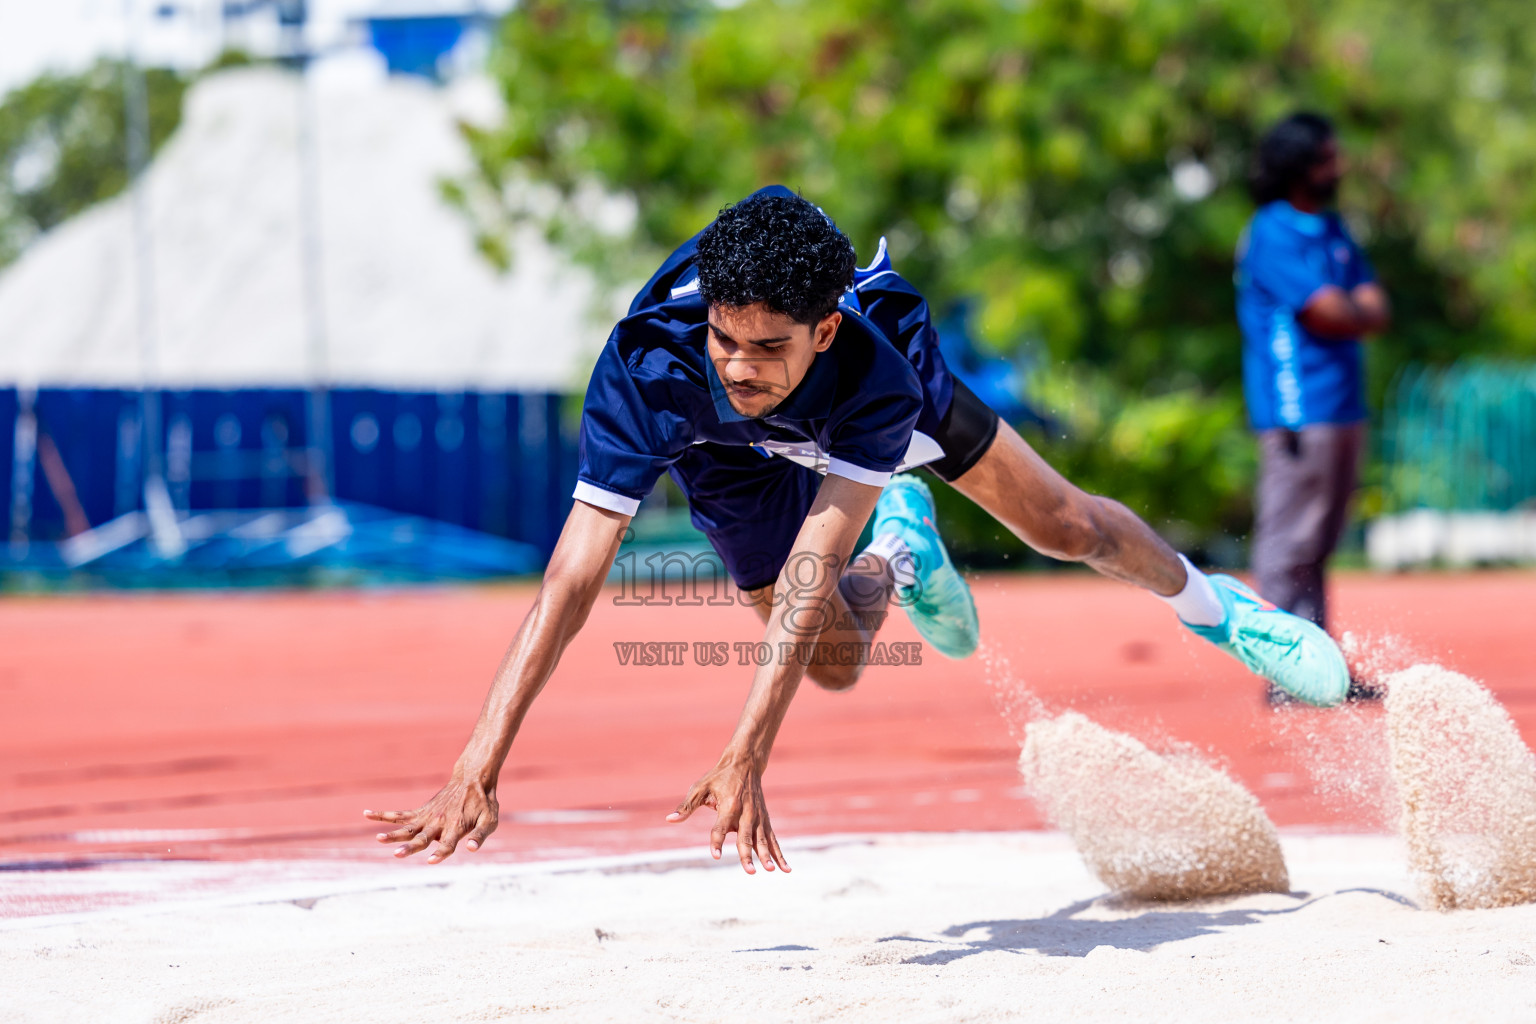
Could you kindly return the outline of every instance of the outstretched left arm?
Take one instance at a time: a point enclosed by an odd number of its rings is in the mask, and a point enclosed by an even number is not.
[[[717,815],[710,841],[713,856],[719,860],[726,835],[736,832],[738,855],[747,874],[755,873],[753,853],[767,870],[790,870],[769,821],[761,783],[775,737],[809,663],[808,651],[802,657],[795,644],[814,643],[827,625],[839,579],[862,529],[876,506],[881,488],[830,475],[823,482],[778,581],[764,639],[774,656],[757,670],[736,730],[716,766],[695,783],[668,821],[685,821],[700,805],[713,808]]]

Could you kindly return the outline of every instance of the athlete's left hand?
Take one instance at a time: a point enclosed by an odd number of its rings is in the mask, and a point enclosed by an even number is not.
[[[733,832],[737,834],[736,847],[742,866],[748,874],[755,874],[753,854],[767,871],[774,871],[776,866],[788,873],[791,868],[778,843],[770,823],[761,784],[761,773],[749,762],[725,756],[717,766],[695,783],[677,809],[666,818],[670,822],[684,822],[700,805],[714,809],[717,816],[709,839],[714,859],[720,859],[726,836]]]

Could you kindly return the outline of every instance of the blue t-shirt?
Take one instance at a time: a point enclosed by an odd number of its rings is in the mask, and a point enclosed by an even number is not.
[[[883,243],[874,263],[856,273],[856,283],[839,305],[843,318],[831,347],[816,356],[803,380],[768,418],[743,417],[731,407],[706,350],[707,306],[698,294],[695,236],[673,253],[633,300],[628,315],[616,325],[599,357],[586,392],[579,437],[577,500],[632,516],[659,477],[692,445],[705,442],[756,447],[768,458],[779,454],[828,473],[883,487],[893,472],[941,457],[934,435],[952,396],[952,384],[938,352],[937,339],[924,298],[891,268]],[[793,194],[777,185],[762,191]]]
[[[1371,266],[1336,214],[1307,215],[1281,199],[1259,208],[1246,229],[1237,251],[1237,312],[1244,339],[1243,358],[1244,389],[1251,425],[1257,430],[1359,422],[1366,417],[1363,390],[1363,351],[1359,339],[1326,339],[1308,332],[1296,319],[1310,298],[1324,286],[1335,285],[1346,290],[1375,279]]]

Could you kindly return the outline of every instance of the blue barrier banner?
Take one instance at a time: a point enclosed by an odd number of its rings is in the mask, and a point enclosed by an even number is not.
[[[16,430],[18,411],[18,395],[14,389],[0,390],[0,483],[5,489],[6,500],[3,507],[3,539],[8,541],[12,537],[13,517],[17,511],[14,507],[17,485],[15,479]],[[24,523],[18,524],[24,529]]]
[[[307,504],[307,392],[299,389],[183,390],[152,393],[107,389],[44,389],[37,392],[26,423],[16,389],[0,390],[0,470],[14,509],[25,491],[20,521],[28,539],[53,542],[144,509],[145,401],[158,402],[160,427],[158,447],[170,504],[181,514],[227,510],[296,509]],[[575,428],[562,420],[563,395],[547,393],[399,392],[374,389],[336,389],[329,392],[334,500],[395,512],[523,542],[549,555],[568,509],[575,471]],[[18,424],[36,423],[36,451],[19,474],[14,468]]]

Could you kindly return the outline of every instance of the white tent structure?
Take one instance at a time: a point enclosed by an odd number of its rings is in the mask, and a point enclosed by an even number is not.
[[[484,122],[499,115],[498,96],[484,78],[464,78],[440,88],[420,79],[384,76],[377,61],[318,61],[306,79],[270,66],[227,70],[200,80],[186,96],[182,124],[131,192],[81,214],[38,240],[0,276],[0,395],[17,409],[2,455],[9,455],[11,562],[72,568],[116,559],[127,572],[168,562],[260,566],[328,558],[439,573],[526,572],[548,544],[565,493],[558,394],[580,389],[617,311],[584,271],[560,257],[531,226],[513,237],[513,269],[500,274],[477,252],[468,220],[443,199],[442,183],[472,166],[459,122]],[[64,515],[65,541],[30,545],[35,503],[45,488]],[[243,509],[190,497],[198,483],[250,491],[259,477],[264,498]],[[297,393],[310,395],[302,450],[289,441],[294,419],[256,409]],[[224,409],[210,425],[194,426],[192,395],[212,396]],[[351,487],[326,480],[329,451],[349,460]],[[281,497],[294,476],[308,479],[308,509]],[[515,537],[522,544],[462,530],[455,522]],[[338,403],[354,410],[327,432]],[[607,203],[611,216],[626,216],[623,203]]]
[[[151,165],[145,180],[154,287],[153,355],[145,364],[138,332],[131,201],[126,194],[76,217],[39,240],[0,277],[0,384],[13,386],[210,388],[329,385],[409,390],[578,390],[608,330],[590,276],[566,262],[531,227],[514,238],[514,268],[503,276],[475,251],[470,226],[441,196],[440,182],[468,170],[470,155],[456,125],[495,116],[498,102],[488,81],[471,78],[440,88],[416,79],[318,73],[312,75],[318,184],[318,229],[325,365],[316,367],[306,336],[302,257],[298,76],[271,68],[237,68],[202,79],[187,95],[182,126]]]

